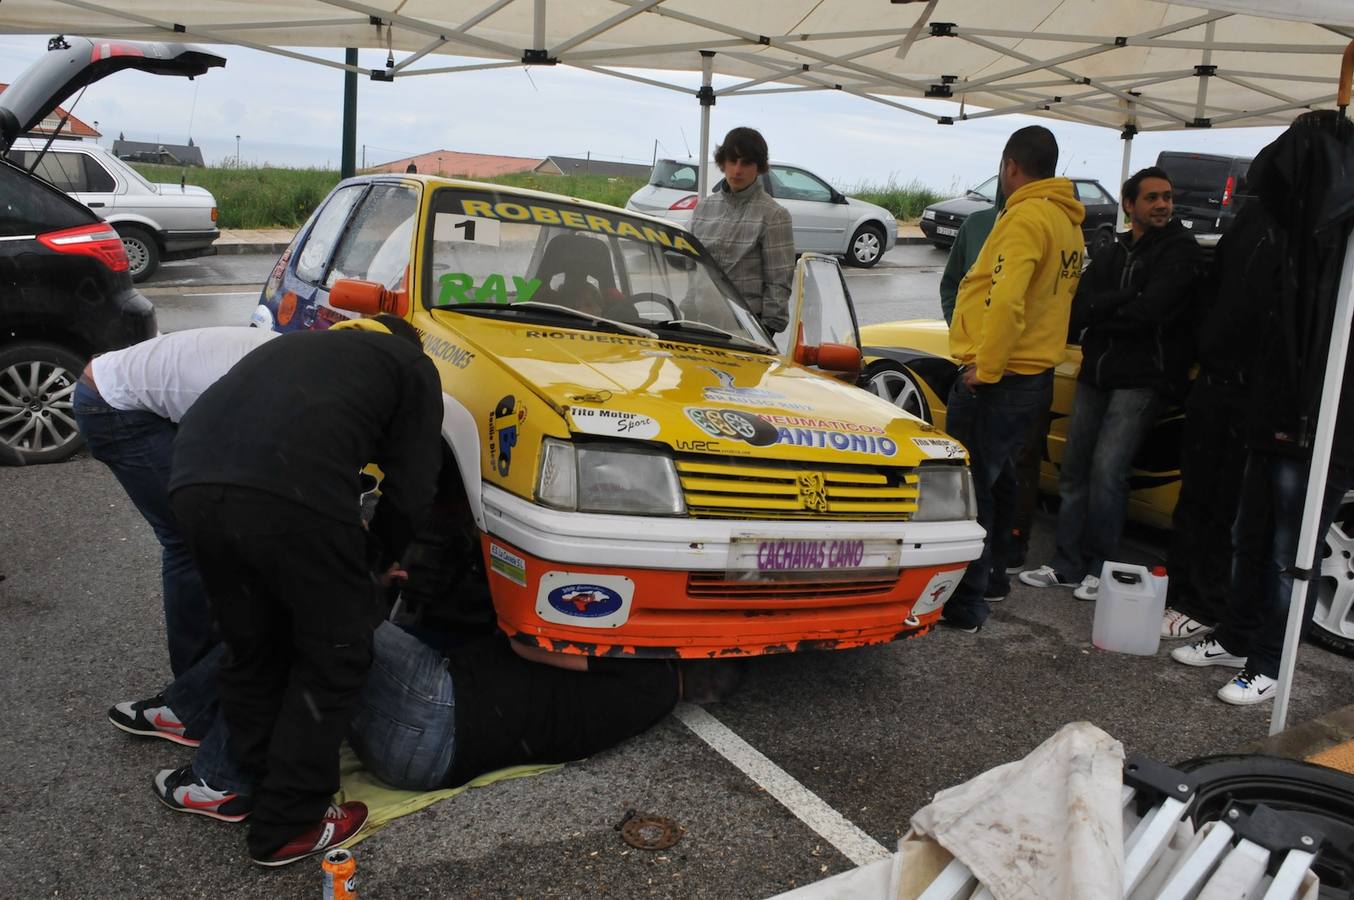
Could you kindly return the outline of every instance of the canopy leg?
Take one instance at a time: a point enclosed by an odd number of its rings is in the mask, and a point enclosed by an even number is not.
[[[699,147],[699,173],[697,190],[698,198],[704,198],[709,191],[709,131],[711,107],[715,104],[715,97],[712,85],[713,61],[714,51],[702,51],[702,85],[697,95],[701,106],[701,113]]]
[[[348,68],[344,74],[344,91],[341,148],[341,178],[348,178],[355,175],[357,111],[357,80],[358,50],[354,48],[345,48],[345,64]]]

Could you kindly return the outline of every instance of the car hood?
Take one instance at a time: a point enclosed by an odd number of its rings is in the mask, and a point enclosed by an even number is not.
[[[48,51],[16,78],[0,97],[0,152],[8,148],[16,137],[27,132],[78,89],[123,69],[135,69],[156,74],[192,77],[203,74],[211,67],[224,67],[226,59],[190,44],[91,39],[79,37],[57,37],[50,40]]]
[[[575,433],[663,442],[676,450],[801,461],[910,466],[937,454],[938,442],[947,441],[935,429],[864,390],[780,361],[777,357],[627,335],[510,323],[461,314],[433,313],[548,403]],[[962,456],[962,448],[956,444],[950,454]]]
[[[855,198],[846,197],[847,204],[857,215],[865,213],[873,213],[890,220],[894,218],[892,214],[882,206]]]
[[[977,211],[990,208],[993,204],[989,201],[968,197],[959,197],[929,206],[928,209],[963,217],[967,216]]]

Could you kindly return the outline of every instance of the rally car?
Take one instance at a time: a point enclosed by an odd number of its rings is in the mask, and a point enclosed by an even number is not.
[[[498,625],[517,641],[570,652],[622,656],[709,657],[851,647],[918,635],[932,627],[967,563],[980,553],[982,539],[963,447],[929,425],[853,385],[861,362],[856,322],[839,266],[831,257],[805,253],[796,266],[790,328],[774,343],[694,236],[669,222],[556,195],[413,174],[358,177],[338,185],[281,256],[263,290],[253,324],[283,331],[325,328],[352,315],[390,312],[409,318],[440,371],[443,385],[445,457],[436,514],[420,544],[449,565],[411,590],[455,600],[486,587]]]
[[[943,428],[946,401],[958,367],[948,352],[948,326],[942,320],[909,320],[868,326],[860,330],[864,355],[863,386],[909,413]],[[1170,528],[1172,514],[1179,495],[1180,457],[1184,420],[1182,409],[1173,406],[1155,423],[1132,461],[1128,517],[1158,528]],[[1350,496],[1326,537],[1312,638],[1337,652],[1354,655],[1354,494]],[[1044,451],[1040,475],[1041,490],[1057,494],[1058,476],[1081,358],[1080,346],[1068,344],[1066,361],[1056,367],[1050,431]]]

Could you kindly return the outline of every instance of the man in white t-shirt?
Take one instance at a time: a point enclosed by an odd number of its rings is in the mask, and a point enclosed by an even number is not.
[[[108,466],[155,533],[162,547],[163,600],[171,668],[176,676],[187,670],[216,643],[206,596],[196,567],[171,512],[168,493],[173,444],[178,422],[198,397],[249,352],[277,334],[251,327],[213,327],[161,335],[132,346],[95,357],[83,370],[73,398],[73,414],[94,458]]]

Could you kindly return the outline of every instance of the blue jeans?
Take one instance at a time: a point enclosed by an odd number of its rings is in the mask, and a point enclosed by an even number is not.
[[[1142,441],[1159,416],[1165,401],[1152,388],[1126,388],[1106,390],[1078,381],[1061,466],[1059,486],[1061,502],[1056,531],[1056,552],[1052,565],[1062,579],[1076,583],[1088,575],[1099,576],[1103,563],[1115,554],[1123,528],[1129,491],[1128,478],[1132,460]]]
[[[201,743],[192,762],[194,773],[214,788],[246,795],[253,793],[254,781],[246,775],[229,750],[229,730],[219,705],[218,674],[228,650],[224,644],[218,643],[187,670],[176,678],[164,692],[165,701],[184,725],[186,736],[201,738]]]
[[[397,626],[384,621],[376,630],[373,639],[373,664],[348,731],[348,740],[363,764],[384,783],[406,790],[429,790],[444,787],[455,751],[455,716],[452,680],[442,655]]]
[[[73,395],[73,414],[94,458],[108,466],[140,513],[151,526],[162,548],[162,581],[163,603],[171,670],[176,677],[185,672],[219,640],[213,627],[208,601],[199,574],[169,506],[168,487],[176,426],[168,420],[145,411],[122,411],[109,406],[97,392],[80,381]]]
[[[968,388],[959,377],[955,382],[949,396],[946,414],[946,431],[968,449],[977,503],[978,522],[986,530],[981,557],[970,563],[960,584],[942,613],[947,621],[964,628],[982,624],[990,613],[986,597],[1006,596],[1010,587],[1005,568],[1017,497],[1017,479],[1015,461],[1036,420],[1048,409],[1052,398],[1053,372],[1049,370],[1035,375],[1005,375],[1000,382]]]
[[[1296,561],[1310,462],[1253,451],[1247,459],[1233,532],[1234,550],[1231,589],[1226,613],[1212,636],[1231,654],[1247,657],[1249,669],[1273,678],[1278,676],[1293,583],[1292,574],[1287,574]],[[1354,485],[1354,473],[1340,465],[1330,466],[1317,533],[1318,542],[1324,540],[1345,493]],[[1304,613],[1303,634],[1310,625],[1316,602],[1316,580],[1309,587]],[[1313,561],[1319,573],[1321,559],[1319,550]]]

